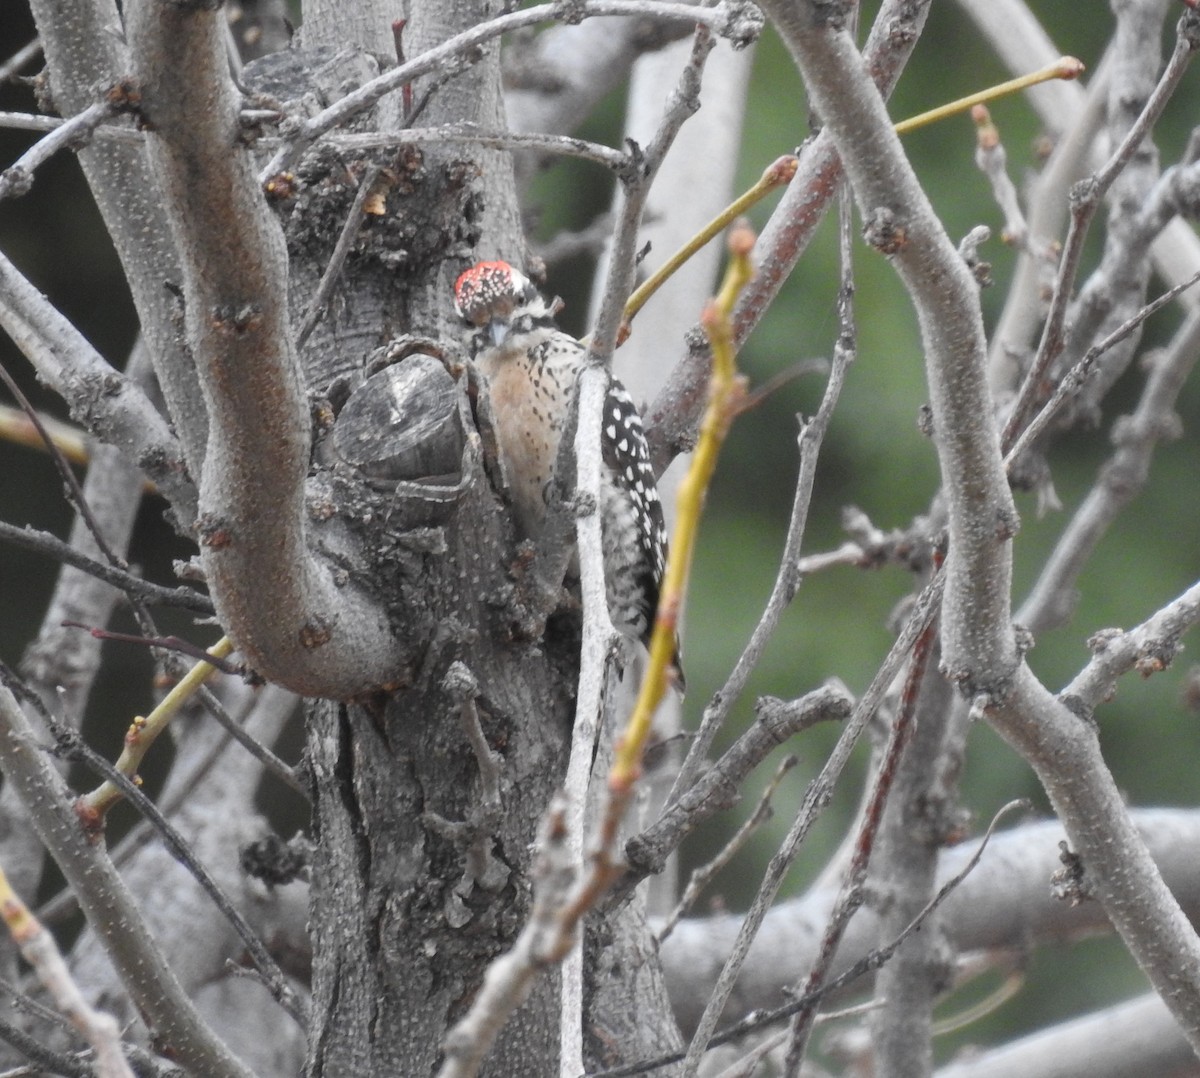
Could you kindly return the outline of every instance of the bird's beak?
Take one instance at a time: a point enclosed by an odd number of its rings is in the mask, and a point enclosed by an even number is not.
[[[485,328],[488,335],[492,341],[494,346],[498,347],[502,345],[509,334],[510,328],[509,321],[505,318],[492,318],[488,322]]]

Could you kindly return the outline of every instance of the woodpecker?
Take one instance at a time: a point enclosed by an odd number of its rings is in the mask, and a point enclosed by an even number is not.
[[[526,538],[537,538],[545,516],[545,491],[554,471],[561,435],[586,351],[584,345],[557,327],[554,318],[560,301],[547,302],[527,277],[504,261],[484,261],[460,274],[454,288],[455,310],[466,323],[465,344],[472,361],[487,380],[502,466],[511,492],[517,525]],[[639,414],[624,386],[609,374],[602,423],[601,521],[607,601],[612,624],[626,635],[648,645],[666,561],[667,541],[663,512]],[[674,662],[677,684],[682,692],[683,682],[677,647]]]

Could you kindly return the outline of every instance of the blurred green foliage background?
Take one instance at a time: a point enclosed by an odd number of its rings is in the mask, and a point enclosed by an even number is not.
[[[856,504],[881,528],[902,527],[928,507],[938,483],[933,447],[916,427],[925,392],[921,350],[911,305],[886,261],[857,244],[859,352],[822,453],[805,551],[824,551],[840,543],[839,511]],[[821,395],[819,378],[794,382],[735,424],[708,501],[688,610],[686,720],[692,725],[750,637],[777,571],[797,473],[797,413],[812,413]],[[1158,448],[1151,484],[1106,539],[1081,581],[1081,603],[1072,624],[1040,638],[1029,662],[1051,688],[1061,688],[1088,658],[1085,639],[1100,628],[1136,624],[1196,579],[1199,568],[1195,482],[1200,469],[1200,393],[1192,384],[1179,401],[1185,436]],[[0,204],[0,245],[113,362],[120,362],[135,337],[133,313],[120,271],[75,164],[64,155],[42,170],[30,196]],[[805,581],[735,713],[725,741],[742,730],[758,694],[796,696],[834,675],[861,692],[889,646],[888,616],[912,582],[899,572],[838,569]],[[1180,698],[1187,654],[1166,673],[1144,682],[1129,677],[1099,717],[1106,754],[1131,803],[1148,806],[1197,803],[1200,726]],[[1142,989],[1143,978],[1113,940],[1040,951],[1031,963],[1024,992],[984,1022],[944,1040],[943,1055],[965,1042],[998,1040]],[[740,358],[754,384],[802,359],[830,354],[835,334],[836,244],[829,221]],[[892,116],[901,119],[1010,76],[956,5],[935,0],[927,28],[891,102]],[[1030,496],[1018,496],[1024,524],[1016,542],[1016,606],[1108,453],[1108,429],[1136,400],[1144,377],[1134,368],[1106,404],[1103,426],[1062,439],[1050,460],[1064,512],[1037,519]],[[1000,215],[973,161],[974,131],[962,117],[907,136],[905,144],[953,240],[981,222],[999,231]],[[800,143],[808,133],[803,89],[781,44],[768,32],[758,47],[739,175],[741,188],[753,183],[766,163]],[[777,815],[717,883],[714,896],[725,908],[741,909],[838,731],[818,728],[793,747],[804,759],[776,796]],[[69,518],[52,465],[40,454],[0,443],[0,518],[65,533]],[[989,729],[975,728],[963,784],[964,801],[983,825],[1000,805],[1023,794],[1048,811],[1032,773]],[[0,658],[14,664],[35,632],[53,581],[53,567],[21,551],[5,550],[0,562],[0,592],[7,615],[0,626]],[[566,163],[541,175],[533,192],[540,236],[585,224],[610,204],[608,180],[596,170]],[[124,721],[150,701],[149,662],[137,649],[110,644],[94,722],[100,749],[114,750]],[[1108,5],[1032,2],[1060,48],[1095,68],[1113,28]],[[787,883],[793,893],[812,877],[842,836],[857,799],[863,750]],[[1015,181],[1035,164],[1036,117],[1026,102],[1016,97],[993,105]],[[147,506],[132,556],[158,579],[167,579],[170,559],[190,553]],[[1199,73],[1193,69],[1155,136],[1166,165],[1177,158],[1192,126]],[[983,249],[997,282],[983,297],[991,327],[1005,296],[1015,255],[995,239]],[[689,866],[707,859],[735,829],[741,816],[731,812],[685,849]],[[6,56],[33,35],[26,14],[11,2],[0,9],[0,39]],[[615,94],[581,134],[618,145],[623,101]],[[552,285],[570,301],[586,288],[588,266],[576,264],[556,275]],[[1142,349],[1166,342],[1181,316],[1169,308],[1149,322]],[[0,129],[0,163],[11,163],[31,137]],[[29,108],[28,90],[3,86],[0,108]],[[22,375],[26,366],[5,338],[0,361]],[[61,405],[26,381],[39,404],[60,415]],[[864,4],[864,25],[878,5]],[[753,214],[760,226],[770,207]]]

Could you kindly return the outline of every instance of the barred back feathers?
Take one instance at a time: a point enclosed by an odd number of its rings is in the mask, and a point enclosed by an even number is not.
[[[545,515],[545,487],[551,479],[568,410],[585,354],[584,347],[554,323],[556,305],[547,303],[527,277],[503,261],[480,262],[460,275],[454,287],[455,308],[467,325],[464,339],[472,361],[487,380],[502,466],[511,493],[518,526],[526,537],[537,538]],[[601,517],[607,598],[613,625],[628,635],[648,644],[666,559],[667,541],[663,514],[639,412],[621,383],[609,376],[602,425]],[[675,663],[680,689],[683,683],[677,655]]]

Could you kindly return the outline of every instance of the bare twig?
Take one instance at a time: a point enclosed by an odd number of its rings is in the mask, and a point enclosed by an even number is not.
[[[889,732],[889,738],[867,797],[852,856],[844,876],[838,900],[830,917],[816,959],[804,983],[802,995],[813,996],[828,976],[830,965],[844,934],[845,927],[863,901],[863,887],[886,807],[905,749],[911,739],[916,718],[917,704],[936,633],[936,620],[930,622],[914,643],[911,664],[906,678],[898,712]],[[784,1064],[784,1074],[789,1078],[798,1078],[816,1010],[815,1004],[799,1009],[793,1017],[791,1035]]]
[[[1200,943],[1194,929],[1163,878],[1124,801],[1123,795],[1103,757],[1094,725],[1084,723],[1068,705],[1069,697],[1054,697],[1022,661],[1015,672],[1010,694],[1001,702],[978,698],[972,710],[977,717],[984,717],[1022,753],[1050,795],[1069,835],[1070,845],[1085,866],[1090,890],[1101,902],[1125,944],[1176,1017],[1189,1042],[1200,1052],[1200,994],[1191,973],[1200,965]]]
[[[262,941],[221,889],[207,868],[196,859],[184,838],[140,788],[137,782],[89,747],[75,731],[62,723],[31,694],[26,697],[36,707],[58,742],[58,751],[80,761],[124,796],[158,831],[172,856],[189,871],[238,934],[268,989],[288,1014],[303,1028],[307,1019],[302,1003]],[[81,829],[88,831],[94,828],[97,819],[86,803],[76,802],[75,809]],[[20,685],[4,667],[0,665],[0,681],[9,693]]]
[[[91,624],[106,624],[122,598],[120,591],[94,576],[64,563],[57,567],[55,588],[42,616],[36,639],[26,648],[20,665],[29,685],[48,705],[56,707],[68,722],[80,726],[102,662],[102,644],[98,639],[73,632],[62,625],[70,617],[86,618]],[[114,549],[126,553],[134,527],[144,482],[136,467],[116,448],[95,443],[83,487],[86,499],[94,509],[96,521]],[[47,865],[35,834],[22,824],[11,829],[0,856],[10,866],[12,886],[20,892],[32,894]],[[76,514],[68,540],[69,548],[81,555],[94,555],[95,547],[85,521]],[[135,348],[128,365],[130,375],[149,366],[144,349]],[[21,810],[10,790],[0,813],[10,820],[21,817]]]
[[[32,188],[33,174],[38,168],[61,149],[77,149],[86,144],[100,125],[114,114],[114,105],[106,100],[92,104],[82,112],[65,121],[27,150],[15,163],[0,173],[0,199],[23,196]]]
[[[1008,400],[1017,391],[1019,379],[1030,360],[1035,336],[1043,324],[1057,271],[1060,248],[1057,239],[1067,215],[1068,190],[1086,168],[1102,122],[1112,66],[1108,59],[1100,63],[1085,93],[1079,86],[1060,83],[1032,90],[1036,102],[1039,91],[1055,90],[1076,95],[1080,100],[1063,112],[1063,120],[1070,116],[1070,129],[1060,134],[1049,161],[1028,190],[1029,216],[1025,250],[1020,254],[1002,312],[991,338],[989,358],[989,380],[998,399]]]
[[[202,687],[198,695],[200,700],[229,735],[214,741],[209,750],[191,765],[181,771],[177,756],[168,787],[160,797],[161,812],[171,818],[189,803],[195,803],[198,786],[224,756],[233,738],[244,744],[252,756],[262,761],[265,768],[308,801],[309,793],[290,768],[256,740],[249,737],[242,725],[247,715],[240,716],[240,721],[231,716],[207,687]],[[269,686],[251,696],[251,710],[257,715],[265,708],[271,732],[277,733],[290,711],[295,709],[296,698],[279,687]],[[142,817],[111,851],[111,861],[119,868],[126,866],[138,851],[152,839],[156,832],[149,820]],[[44,923],[51,924],[61,921],[77,909],[77,898],[69,888],[64,888],[36,911]]]
[[[927,925],[935,937],[934,955],[941,953],[941,938],[952,942],[961,957],[959,968],[970,975],[991,968],[1009,969],[1013,959],[1047,943],[1084,940],[1113,930],[1100,902],[1072,906],[1054,899],[1043,884],[1062,865],[1057,843],[1066,836],[1060,822],[1042,818],[995,834],[984,862],[939,911],[939,926]],[[799,897],[777,901],[767,916],[726,1012],[742,1014],[778,1005],[779,993],[789,989],[787,972],[809,969],[839,886],[837,879],[819,883]],[[661,950],[679,1021],[690,1030],[701,1013],[720,965],[739,929],[742,913],[715,913],[710,917],[682,921]],[[1169,885],[1183,896],[1189,892],[1191,845],[1200,831],[1200,809],[1134,809],[1133,819]],[[851,921],[836,964],[838,973],[907,924],[920,905],[888,931],[882,913],[890,888]],[[936,887],[960,870],[976,849],[978,838],[937,850]],[[1185,909],[1194,917],[1200,904],[1185,898]]]
[[[234,650],[226,637],[209,649],[213,661],[200,661],[184,676],[145,718],[139,716],[133,720],[125,736],[121,755],[113,768],[127,779],[135,780],[138,769],[147,752],[179,711],[208,678],[218,671],[215,660],[226,658]],[[100,828],[104,816],[110,807],[120,800],[123,790],[107,779],[95,790],[81,797],[78,807],[82,818],[91,826]]]
[[[264,771],[272,775],[306,801],[311,799],[310,791],[297,775],[296,771],[264,744],[250,734],[232,717],[207,685],[200,687],[197,695],[202,704],[233,740],[262,763]]]
[[[614,901],[623,896],[645,876],[660,871],[668,856],[693,830],[712,815],[740,801],[742,785],[752,770],[774,749],[796,734],[820,722],[844,720],[852,710],[853,700],[841,684],[829,684],[789,703],[768,698],[759,702],[757,719],[721,757],[676,801],[670,804],[655,823],[626,842],[625,854],[628,867],[626,875],[614,890]]]
[[[510,151],[527,151],[572,158],[598,165],[610,172],[619,173],[629,166],[629,156],[625,152],[574,136],[488,131],[467,122],[426,129],[416,128],[394,133],[385,132],[341,133],[325,136],[321,141],[346,152],[427,143],[452,145],[462,143]],[[267,138],[260,141],[259,145],[268,148],[282,140]]]
[[[936,644],[921,689],[914,732],[893,786],[866,887],[878,920],[877,940],[887,940],[901,930],[928,902],[936,888],[942,849],[960,839],[967,826],[967,816],[957,805],[957,791],[969,725],[969,709],[936,669]],[[900,1072],[927,1069],[932,1045],[933,1008],[945,985],[947,937],[941,915],[907,943],[877,975],[873,994],[879,1005],[871,1020],[872,1055],[880,1071]]]
[[[699,84],[704,62],[714,43],[702,25],[696,29],[691,56],[667,105],[662,119],[644,154],[631,141],[630,154],[638,166],[623,175],[622,200],[610,254],[608,275],[589,345],[588,360],[577,387],[579,428],[576,436],[577,490],[593,511],[600,506],[600,424],[611,356],[617,344],[625,302],[633,282],[637,231],[649,188],[680,126],[698,107]],[[570,788],[572,813],[581,813],[591,757],[583,755],[601,725],[601,692],[605,675],[605,660],[616,637],[608,615],[598,511],[577,520],[577,536],[585,616],[583,662],[577,711],[586,723],[573,738],[568,774],[576,785]],[[610,782],[611,792],[590,872],[586,874],[564,916],[564,938],[574,940],[574,923],[609,886],[618,873],[611,859],[618,826],[633,785],[628,782],[618,793]],[[573,1010],[562,1019],[562,1046],[564,1066],[582,1067],[582,943],[572,942],[564,969],[563,1005]],[[651,640],[651,664],[643,683],[641,699],[646,697],[647,686],[658,685],[661,696],[666,657],[654,662],[656,644],[674,654],[676,635],[672,621],[668,644],[661,643],[662,631],[656,623]],[[663,585],[660,612],[668,589]]]
[[[1181,293],[1200,282],[1200,270],[1187,280],[1171,288],[1143,307],[1099,342],[1092,346],[1061,380],[1050,399],[1033,418],[1005,455],[1005,465],[1010,468],[1044,432],[1067,400],[1079,391],[1091,374],[1097,361],[1109,350],[1132,335],[1150,317],[1172,301]]]
[[[608,273],[590,337],[590,358],[593,363],[607,363],[620,340],[626,305],[630,295],[636,266],[637,232],[651,185],[681,126],[699,107],[700,82],[705,62],[715,43],[707,27],[701,25],[696,28],[690,58],[681,73],[678,85],[669,98],[660,124],[644,151],[630,141],[630,165],[623,175],[622,196],[609,252]]]
[[[703,247],[774,190],[789,183],[796,173],[798,162],[795,156],[790,154],[779,158],[766,168],[760,179],[695,233],[637,288],[625,304],[624,317],[630,323],[661,286]]]
[[[64,629],[64,620],[81,620],[93,625],[106,625],[122,593],[92,573],[64,563],[58,572],[54,593],[44,613],[37,638],[27,650],[21,664],[32,686],[45,701],[54,700],[68,721],[79,723],[101,662],[101,644],[96,638],[86,640]],[[146,482],[139,468],[117,448],[93,441],[88,446],[88,463],[82,491],[98,525],[114,550],[124,555],[128,550]],[[140,336],[126,363],[126,375],[139,385],[148,384],[153,377],[148,350]],[[77,513],[68,538],[69,547],[81,555],[97,556],[87,522]],[[22,411],[21,417],[36,436],[38,430]],[[62,442],[52,428],[46,428],[60,448]],[[37,444],[46,449],[40,435]]]
[[[735,339],[740,347],[756,326],[799,260],[837,191],[843,168],[828,131],[823,130],[800,149],[798,173],[785,191],[764,232],[756,253],[759,260],[756,277],[742,296],[734,313]],[[646,413],[649,449],[657,472],[663,471],[676,454],[691,447],[697,422],[703,410],[710,359],[706,345],[695,333],[690,339],[689,348]],[[884,96],[889,95],[920,36],[928,12],[929,0],[887,0],[881,5],[862,56]]]
[[[1089,642],[1094,653],[1091,661],[1059,695],[1076,706],[1091,710],[1109,698],[1115,690],[1115,681],[1122,674],[1136,667],[1144,677],[1165,669],[1180,649],[1179,638],[1200,620],[1200,584],[1196,584],[1137,627],[1126,632],[1108,631],[1095,634]]]
[[[731,1042],[796,1014],[802,1009],[813,1008],[823,998],[884,965],[913,933],[919,931],[928,919],[962,883],[978,864],[1000,820],[1011,811],[1018,808],[1029,809],[1028,801],[1017,800],[1008,803],[997,812],[978,847],[963,868],[946,882],[906,928],[885,945],[866,954],[841,974],[829,981],[811,995],[803,995],[783,1006],[766,1011],[757,1011],[731,1026],[709,1037],[705,1045],[706,1050]],[[622,1067],[592,1072],[586,1078],[627,1078],[627,1076],[645,1074],[682,1061],[685,1053],[676,1053]]]
[[[41,53],[42,47],[40,39],[35,37],[6,60],[0,64],[0,83],[9,81],[15,77],[23,67]]]
[[[347,153],[378,149],[388,149],[407,144],[468,144],[513,151],[524,151],[575,158],[595,164],[611,172],[618,172],[628,167],[629,159],[626,153],[608,146],[574,136],[527,132],[513,132],[483,129],[469,122],[426,128],[408,128],[399,132],[380,131],[332,132],[321,135],[320,143]],[[0,111],[0,128],[45,132],[50,137],[61,131],[70,121],[28,113]],[[127,145],[142,145],[146,138],[145,133],[129,126],[107,123],[102,119],[90,134],[103,141]],[[262,150],[280,150],[292,144],[282,136],[265,135],[255,140],[255,148]],[[277,117],[276,113],[261,114],[244,109],[239,115],[244,119],[261,121]]]
[[[88,436],[80,428],[39,411],[40,424],[69,461],[78,465],[86,464],[89,458]],[[6,404],[0,406],[0,437],[11,443],[35,449],[45,449],[45,441],[37,426],[22,410]]]
[[[931,1035],[942,1036],[976,1023],[996,1011],[1005,1003],[1016,996],[1026,984],[1024,972],[1020,969],[1013,969],[1005,978],[996,989],[987,996],[957,1013],[938,1020],[930,1025]]]
[[[699,1021],[693,1042],[707,1046],[764,917],[774,901],[783,880],[817,816],[826,803],[849,758],[850,753],[914,645],[940,606],[945,576],[939,571],[919,596],[902,631],[852,713],[833,751],[808,789],[791,828],[770,862]]]
[[[139,647],[153,647],[167,653],[186,656],[210,664],[221,672],[235,676],[246,676],[247,670],[244,664],[231,662],[210,651],[206,651],[200,646],[185,638],[172,635],[151,637],[114,631],[71,621],[64,621],[64,627],[84,630],[94,638],[132,644]]]
[[[1060,79],[1071,80],[1079,78],[1084,72],[1084,65],[1076,57],[1062,56],[1046,67],[941,105],[915,116],[896,123],[894,127],[897,134],[905,134],[917,129],[981,106],[987,102],[1022,91],[1049,81]]]
[[[69,1078],[95,1078],[95,1073],[90,1065],[81,1059],[55,1052],[28,1033],[18,1027],[0,1019],[0,1038],[32,1061],[32,1065],[19,1067],[14,1071],[0,1073],[0,1078],[6,1078],[10,1074],[15,1078],[42,1078],[47,1071],[54,1075],[65,1075]]]
[[[27,526],[22,528],[0,521],[0,540],[73,566],[134,596],[147,605],[173,606],[209,616],[213,613],[211,601],[201,593],[185,586],[167,587],[144,580],[127,571],[104,564],[88,557],[50,533],[42,532]]]
[[[121,571],[128,571],[128,565],[121,554],[114,550],[90,506],[83,489],[70,464],[47,429],[42,426],[39,414],[6,369],[0,364],[0,378],[41,435],[44,445],[60,476],[67,499],[86,528],[96,549],[110,565]],[[150,637],[158,635],[152,616],[133,591],[127,591],[126,595],[134,617],[144,635]]]
[[[812,100],[836,142],[864,218],[867,241],[890,255],[918,311],[937,435],[935,440],[949,514],[949,551],[946,564],[946,609],[943,624],[943,658],[951,679],[966,693],[1000,687],[1017,663],[1016,641],[1010,625],[1011,538],[1018,519],[1002,468],[984,369],[986,343],[976,282],[952,245],[909,164],[875,85],[868,79],[850,34],[778,3],[766,4],[803,74]],[[799,6],[808,11],[812,0]]]
[[[1016,620],[1035,633],[1064,621],[1074,606],[1075,583],[1096,546],[1121,511],[1145,484],[1156,444],[1175,429],[1174,406],[1180,392],[1200,356],[1200,310],[1192,313],[1163,352],[1155,359],[1135,413],[1116,422],[1112,435],[1117,449],[1103,467],[1097,481],[1059,539],[1030,594],[1016,614]]]
[[[1137,119],[1106,163],[1085,183],[1073,191],[1071,222],[1064,245],[1054,292],[1036,356],[1025,378],[1003,432],[1003,445],[1011,446],[1027,422],[1044,389],[1045,376],[1065,345],[1065,324],[1069,300],[1089,227],[1106,194],[1152,128],[1181,80],[1200,41],[1200,14],[1188,8],[1180,18],[1177,41],[1167,66]]]
[[[976,125],[976,145],[975,164],[988,180],[995,199],[1004,216],[1003,240],[1023,250],[1029,233],[1016,188],[1008,174],[1007,167],[1007,156],[997,128],[984,105],[978,105],[972,111],[972,118]]]
[[[580,586],[583,611],[581,658],[575,717],[565,779],[564,821],[566,832],[562,839],[578,872],[585,863],[586,814],[589,784],[597,742],[605,725],[605,688],[613,655],[621,643],[609,612],[603,562],[600,504],[602,453],[601,429],[607,376],[603,368],[588,366],[581,372],[570,416],[578,422],[573,445],[577,494],[575,528],[580,572]],[[560,1052],[564,1059],[583,1059],[583,955],[581,938],[575,942],[563,960],[560,1029]],[[562,462],[565,443],[557,458]]]
[[[803,71],[811,100],[838,142],[873,236],[884,245],[895,236],[888,224],[903,219],[905,236],[892,257],[919,312],[950,531],[942,621],[943,664],[948,676],[1033,766],[1066,824],[1073,847],[1096,871],[1095,889],[1126,943],[1180,1021],[1192,1043],[1200,1049],[1200,991],[1191,973],[1200,962],[1200,941],[1165,884],[1130,817],[1093,734],[1039,682],[1022,659],[1011,621],[1012,532],[1017,520],[1003,466],[983,370],[984,339],[977,294],[893,136],[879,95],[867,84],[854,44],[840,28],[805,18],[792,6],[771,0],[765,4]],[[1188,10],[1185,21],[1200,17]]]
[[[799,757],[789,754],[781,761],[772,777],[765,787],[754,810],[717,854],[707,863],[693,870],[682,896],[656,934],[660,943],[669,936],[680,918],[689,911],[704,890],[724,867],[731,861],[758,829],[774,815],[771,798],[788,771],[799,763]]]
[[[39,377],[75,410],[92,418],[92,434],[124,450],[131,459],[155,463],[147,473],[170,502],[183,523],[189,525],[195,517],[196,491],[183,460],[181,445],[144,392],[111,366],[49,301],[0,253],[0,324],[37,371]]]
[[[503,758],[489,746],[483,733],[475,697],[478,692],[478,684],[462,662],[454,662],[442,683],[451,692],[449,678],[462,685],[455,692],[461,696],[461,718],[463,727],[476,758],[479,769],[484,805],[490,809],[499,810],[501,805],[500,784],[500,768]]]
[[[812,419],[802,425],[798,441],[800,460],[792,509],[779,568],[764,610],[746,645],[725,682],[705,710],[699,727],[667,800],[668,806],[679,800],[695,780],[714,740],[760,659],[783,613],[794,597],[802,579],[799,569],[799,556],[804,537],[820,451],[849,368],[856,355],[854,335],[843,333],[839,337],[822,401]],[[852,279],[844,277],[838,303],[844,316],[850,311],[853,293]]]
[[[1158,195],[1163,189],[1158,150],[1152,136],[1146,135],[1107,192],[1105,229],[1100,261],[1071,303],[1066,318],[1063,351],[1050,369],[1045,394],[1094,341],[1128,318],[1145,302],[1154,263],[1148,255],[1162,237],[1175,211],[1163,215],[1164,205]],[[1137,3],[1113,8],[1117,19],[1110,51],[1113,70],[1106,111],[1107,147],[1115,146],[1140,121],[1145,103],[1153,97],[1163,60],[1161,44],[1163,20],[1172,5]],[[1109,351],[1097,365],[1095,372],[1071,406],[1065,421],[1088,423],[1100,416],[1100,402],[1127,368],[1136,350],[1137,336]],[[1194,270],[1200,248],[1196,243],[1191,264],[1172,268],[1163,277],[1172,286]],[[1200,293],[1180,293],[1180,308],[1195,310]]]
[[[756,236],[745,221],[731,230],[728,241],[730,259],[719,294],[707,304],[701,319],[712,346],[713,364],[709,400],[696,450],[678,490],[676,516],[669,556],[663,573],[658,604],[649,644],[650,657],[637,699],[619,743],[609,782],[614,804],[629,792],[641,774],[642,756],[655,711],[664,696],[677,649],[679,617],[685,598],[705,497],[713,477],[720,451],[745,394],[746,378],[738,372],[729,316],[733,305],[753,273],[750,258]]]
[[[229,1053],[200,1017],[151,938],[131,896],[102,849],[90,843],[74,813],[68,789],[39,749],[36,737],[9,689],[0,685],[0,768],[28,806],[36,806],[29,820],[58,863],[93,928],[104,944],[130,995],[162,1043],[170,1044],[180,1064],[216,1078],[253,1078],[249,1070]]]
[[[335,286],[340,276],[365,214],[367,200],[371,195],[382,170],[377,164],[370,164],[359,179],[358,188],[328,262],[296,332],[296,348],[301,349],[322,316]]]
[[[753,1078],[759,1063],[771,1053],[783,1045],[789,1037],[789,1030],[785,1028],[764,1038],[758,1045],[729,1067],[717,1074],[714,1078]],[[878,1002],[868,1001],[867,1003],[845,1008],[839,1011],[817,1014],[813,1023],[819,1025],[852,1017],[857,1017],[868,1014],[879,1006]]]
[[[98,1012],[89,1005],[74,980],[51,934],[46,931],[11,888],[2,868],[0,868],[0,912],[15,942],[57,1004],[75,1028],[93,1048],[96,1054],[96,1078],[134,1078],[121,1048],[118,1025],[111,1015]]]
[[[13,395],[33,425],[37,428],[62,480],[68,498],[76,511],[85,522],[98,550],[102,553],[109,564],[120,570],[128,570],[128,565],[111,547],[95,520],[83,492],[82,488],[69,463],[63,455],[49,432],[41,425],[41,417],[7,370],[0,364],[0,379]]]
[[[470,53],[483,44],[511,31],[564,16],[566,12],[560,4],[551,3],[508,13],[479,24],[377,77],[315,116],[303,122],[293,141],[277,153],[261,172],[263,182],[273,175],[290,167],[309,144],[322,135],[376,104],[381,98],[423,75],[437,71],[448,59]],[[580,15],[584,17],[646,14],[705,25],[741,44],[747,43],[757,32],[757,24],[741,10],[720,5],[710,8],[645,0],[582,0],[570,8],[570,16]]]

